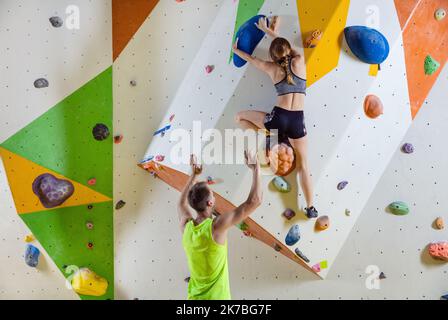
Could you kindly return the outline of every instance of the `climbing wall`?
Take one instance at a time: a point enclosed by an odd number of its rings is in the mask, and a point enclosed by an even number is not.
[[[305,53],[308,63],[308,78],[312,79],[308,93],[306,114],[310,143],[310,162],[312,166],[316,203],[321,213],[330,217],[332,227],[324,232],[316,232],[313,220],[306,220],[300,213],[295,221],[285,223],[280,214],[287,208],[301,211],[305,204],[296,202],[297,185],[293,174],[288,178],[293,187],[292,192],[284,196],[269,188],[272,177],[266,176],[264,180],[265,198],[261,209],[252,216],[254,223],[254,236],[272,246],[281,245],[290,227],[295,223],[300,225],[302,238],[297,247],[311,260],[307,266],[317,270],[321,277],[325,277],[375,187],[412,121],[406,77],[406,66],[402,40],[402,28],[393,2],[375,2],[376,10],[381,13],[381,20],[376,27],[388,38],[391,48],[390,55],[377,74],[372,74],[372,67],[361,62],[353,56],[342,39],[342,30],[346,26],[366,24],[367,17],[358,13],[366,11],[367,2],[332,1],[332,9],[323,4],[305,1],[265,1],[259,12],[267,14],[274,12],[283,17],[281,34],[295,41],[296,47],[311,30],[318,28],[323,29],[322,47]],[[252,10],[248,16],[258,14],[258,8],[245,6],[242,1],[237,11],[230,3],[224,3],[200,49],[158,128],[193,130],[194,120],[201,120],[202,131],[211,128],[221,129],[234,128],[233,118],[238,111],[248,109],[269,112],[274,104],[275,95],[269,80],[254,69],[236,69],[225,60],[226,44],[232,40],[232,21],[238,20],[240,10]],[[244,201],[250,185],[250,175],[243,165],[208,165],[204,176],[211,176],[224,182],[213,187],[216,192],[236,205]],[[156,134],[144,158],[144,163],[159,155],[166,156],[161,165],[188,173],[187,160],[180,164],[171,161],[171,148],[178,142],[170,139],[168,134]],[[364,115],[363,105],[364,99],[370,93],[381,98],[386,108],[385,114],[379,120],[373,121]],[[256,54],[265,58],[269,42],[265,41],[259,47]],[[255,234],[260,228],[274,236],[277,240]],[[340,181],[349,181],[348,187],[341,191],[336,188]],[[207,65],[214,65],[214,72],[206,76],[203,68]],[[166,169],[158,175],[169,182],[178,178],[166,176]],[[282,247],[281,252],[288,256],[295,248]],[[225,152],[230,152],[234,146],[226,145]],[[175,119],[171,124],[169,119],[174,115]],[[440,29],[446,30],[444,21]],[[216,41],[217,36],[226,41]]]
[[[7,82],[2,88],[0,147],[4,173],[8,183],[8,189],[2,184],[2,198],[10,196],[14,204],[4,213],[11,224],[13,220],[21,227],[21,218],[35,239],[31,244],[38,245],[45,252],[36,270],[28,268],[29,279],[41,273],[42,281],[45,277],[58,279],[47,293],[48,285],[36,289],[34,283],[27,284],[31,292],[18,287],[15,293],[22,293],[24,297],[36,297],[35,292],[39,292],[41,298],[58,298],[57,291],[66,290],[60,296],[73,298],[73,294],[59,278],[72,276],[67,267],[87,267],[106,278],[109,283],[108,292],[99,299],[110,299],[114,297],[114,275],[113,270],[112,137],[100,142],[93,138],[92,131],[97,123],[106,124],[112,132],[112,99],[111,6],[109,0],[94,3],[61,1],[41,5],[7,1],[2,3],[2,31],[1,38],[5,48],[2,53],[2,68]],[[32,189],[33,183],[41,174],[50,174],[60,181],[69,181],[74,187],[74,194],[61,205],[50,208],[44,206]],[[21,245],[10,259],[12,269],[18,264],[24,264],[23,255],[25,251],[23,227],[12,239],[20,239]],[[11,219],[13,209],[17,218]],[[45,84],[41,88],[36,79]],[[86,226],[93,222],[93,229]],[[10,296],[10,292],[3,291],[6,296]],[[79,296],[83,299],[92,299],[86,296]],[[24,286],[19,280],[17,286]]]

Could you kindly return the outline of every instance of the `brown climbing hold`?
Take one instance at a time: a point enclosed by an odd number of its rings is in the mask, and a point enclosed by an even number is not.
[[[121,200],[117,202],[115,208],[117,210],[119,210],[123,208],[126,204],[127,203],[122,200]]]
[[[435,225],[437,229],[441,230],[444,229],[444,221],[442,217],[438,217],[435,221]]]
[[[114,142],[115,144],[119,144],[121,143],[123,139],[123,135],[118,135],[114,137]]]
[[[320,216],[316,221],[316,222],[315,226],[317,230],[323,231],[329,228],[330,224],[330,220],[328,216]]]
[[[281,247],[281,246],[276,243],[275,245],[274,243],[274,250],[278,252],[280,252],[282,248]]]

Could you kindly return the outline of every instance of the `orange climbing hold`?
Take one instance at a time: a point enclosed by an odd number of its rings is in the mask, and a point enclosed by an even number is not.
[[[364,105],[364,111],[367,117],[372,118],[370,119],[375,119],[382,115],[384,111],[384,109],[383,105],[381,101],[377,96],[373,95],[369,95],[365,98]]]
[[[284,143],[281,143],[276,145],[270,150],[268,155],[271,169],[276,175],[281,176],[286,176],[292,172],[295,168],[295,156],[293,148]]]

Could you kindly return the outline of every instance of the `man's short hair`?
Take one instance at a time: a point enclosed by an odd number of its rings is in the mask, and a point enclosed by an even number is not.
[[[211,191],[208,186],[209,185],[205,182],[199,182],[194,185],[189,191],[188,195],[188,199],[190,206],[194,209],[199,212],[205,211],[207,209],[208,203],[206,203],[210,200],[211,196]]]

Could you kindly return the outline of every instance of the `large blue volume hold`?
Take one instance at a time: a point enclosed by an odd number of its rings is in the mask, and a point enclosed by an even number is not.
[[[285,243],[289,246],[293,246],[294,245],[299,241],[301,237],[300,234],[300,230],[299,225],[295,225],[291,227],[285,239]]]
[[[256,26],[260,18],[267,18],[263,15],[257,15],[249,20],[241,26],[236,35],[236,39],[238,39],[238,43],[237,47],[242,51],[252,55],[258,45],[266,34]],[[239,68],[243,67],[247,62],[234,53],[233,58],[234,65]],[[268,23],[269,26],[269,20]]]
[[[362,61],[369,64],[380,64],[385,61],[389,54],[390,48],[387,40],[382,33],[374,29],[363,26],[353,26],[345,28],[344,32],[347,43],[349,47],[355,56]]]

